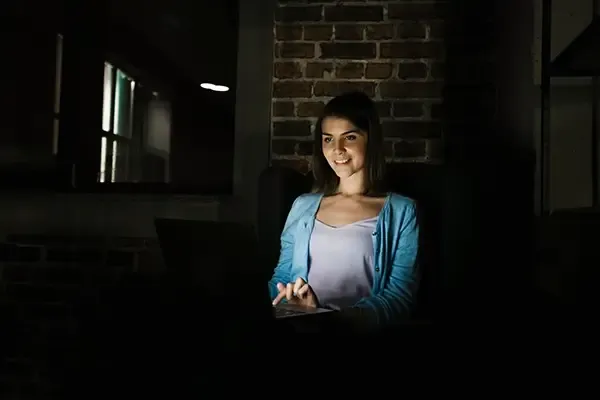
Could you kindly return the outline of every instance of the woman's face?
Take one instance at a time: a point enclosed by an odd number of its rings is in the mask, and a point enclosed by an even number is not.
[[[340,179],[349,177],[358,172],[362,171],[365,165],[365,159],[367,139],[367,135],[356,127],[349,121],[345,119],[336,117],[327,117],[322,122],[322,143],[323,155],[336,174]]]

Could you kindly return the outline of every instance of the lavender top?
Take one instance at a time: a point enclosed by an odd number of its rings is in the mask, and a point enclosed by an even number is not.
[[[331,226],[316,220],[310,240],[309,255],[308,282],[318,299],[320,306],[335,309],[339,309],[353,305],[361,299],[370,295],[373,285],[373,271],[374,259],[373,236],[377,222],[377,217],[367,219],[338,227]]]

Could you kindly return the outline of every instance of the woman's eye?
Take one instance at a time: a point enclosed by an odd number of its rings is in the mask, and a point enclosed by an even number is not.
[[[326,137],[322,140],[326,143],[330,143],[332,140],[332,138],[330,137]]]
[[[348,135],[347,137],[346,135],[346,140],[347,140],[351,141],[356,140],[356,136],[354,135]]]

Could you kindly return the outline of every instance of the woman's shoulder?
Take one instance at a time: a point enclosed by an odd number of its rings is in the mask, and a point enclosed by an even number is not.
[[[304,213],[311,210],[319,205],[320,201],[324,194],[318,193],[306,193],[297,197],[294,202],[289,213],[298,214]]]
[[[302,194],[296,198],[295,203],[297,203],[301,205],[304,204],[319,202],[323,196],[323,193],[312,192],[310,193],[306,193]]]
[[[389,196],[389,200],[390,204],[393,208],[409,208],[414,209],[416,206],[416,201],[411,198],[394,192],[390,192],[388,196]]]

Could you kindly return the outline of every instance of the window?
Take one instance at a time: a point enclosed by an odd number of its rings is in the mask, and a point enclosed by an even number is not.
[[[169,183],[169,164],[171,129],[171,121],[170,104],[156,92],[136,81],[124,71],[107,62],[104,66],[104,75],[102,113],[102,133],[100,147],[100,164],[98,170],[98,183],[136,182]]]
[[[164,193],[221,195],[231,193],[233,170],[232,158],[234,117],[233,108],[225,94],[205,91],[171,60],[140,40],[134,40],[137,36],[126,36],[126,31],[108,39],[100,48],[88,45],[77,36],[65,33],[56,46],[56,90],[55,114],[55,126],[60,128],[56,150],[56,186],[59,190],[71,192]]]

